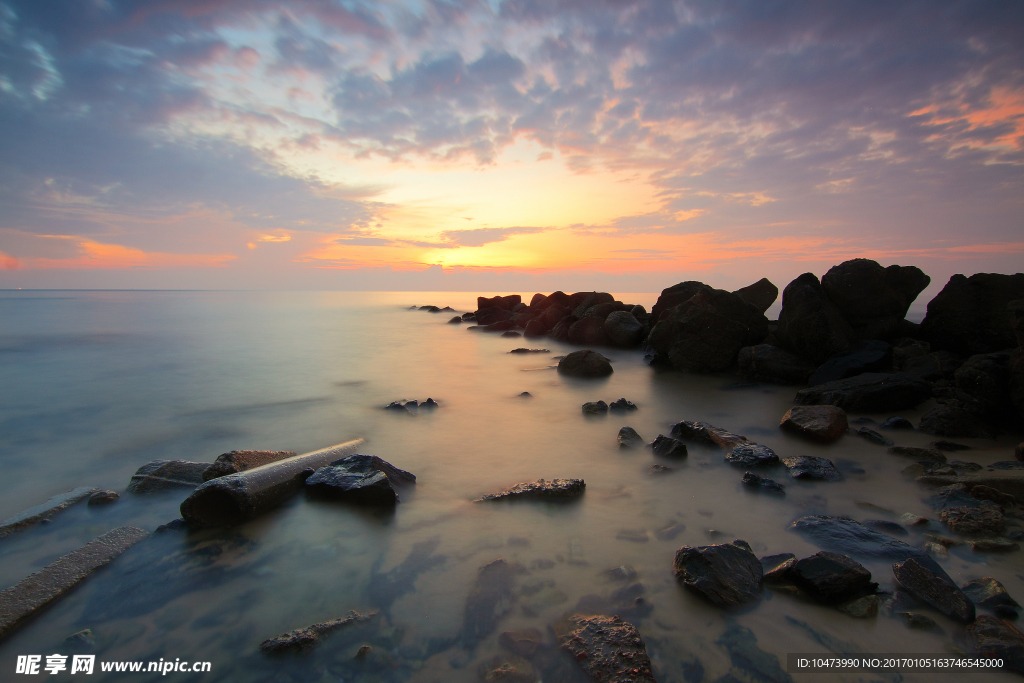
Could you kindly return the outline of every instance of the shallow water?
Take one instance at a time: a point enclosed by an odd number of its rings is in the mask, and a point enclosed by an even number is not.
[[[102,661],[180,659],[212,662],[211,674],[168,674],[176,680],[333,681],[479,681],[479,666],[507,653],[497,642],[503,630],[536,627],[552,646],[551,624],[574,608],[623,614],[641,630],[659,681],[713,681],[730,672],[745,681],[720,639],[735,624],[751,629],[760,648],[784,661],[787,652],[824,652],[821,639],[836,638],[867,652],[949,653],[959,627],[929,610],[946,635],[912,631],[888,617],[860,620],[771,591],[754,609],[727,615],[675,584],[671,562],[677,547],[743,538],[761,555],[785,552],[806,556],[821,549],[786,528],[801,515],[821,513],[890,520],[905,512],[937,517],[924,501],[930,492],[899,473],[909,462],[850,434],[832,446],[818,446],[779,432],[778,421],[791,405],[794,388],[737,385],[737,378],[654,371],[636,351],[607,350],[616,371],[606,380],[576,380],[556,374],[552,358],[575,349],[549,340],[508,339],[447,324],[452,314],[409,310],[410,304],[476,308],[473,293],[48,292],[0,293],[0,518],[5,519],[53,495],[84,484],[122,491],[136,468],[154,458],[211,461],[223,451],[252,448],[305,452],[361,436],[368,442],[363,449],[417,475],[418,483],[391,515],[300,497],[262,518],[231,529],[157,534],[132,549],[0,645],[0,670],[12,672],[17,654],[94,651]],[[788,486],[785,499],[748,493],[739,485],[743,471],[724,463],[720,452],[696,447],[665,476],[647,473],[656,459],[648,449],[619,450],[615,434],[627,423],[649,441],[682,419],[708,421],[789,455],[822,455],[847,473],[840,483],[796,483],[780,468],[765,473]],[[6,587],[116,525],[128,523],[150,530],[177,517],[186,491],[147,496],[126,495],[109,508],[74,507],[41,526],[0,540],[0,580]],[[479,642],[466,637],[465,606],[480,567],[501,557],[514,568],[514,589]],[[330,634],[308,656],[267,658],[258,649],[260,641],[352,610],[378,613],[371,621]],[[475,504],[473,499],[517,482],[560,477],[585,478],[587,494],[574,504]],[[956,550],[942,565],[957,582],[994,576],[1019,600],[1024,597],[1021,554],[981,555]],[[975,449],[952,457],[984,463],[1012,459],[1013,438],[962,441]],[[580,680],[576,667],[554,649],[534,662],[543,681]],[[640,406],[635,413],[586,419],[581,403],[623,397]],[[441,404],[436,411],[403,416],[380,408],[392,400],[430,396]],[[86,627],[95,633],[95,645],[75,650],[63,639]],[[888,564],[864,562],[885,590],[893,587]],[[647,609],[613,593],[639,581]],[[901,445],[926,445],[929,435],[899,432],[887,434]],[[623,566],[636,570],[631,582],[608,579],[603,570]],[[655,294],[619,294],[617,298],[651,307]],[[549,348],[550,354],[507,354],[519,346]],[[953,679],[953,675],[904,674],[904,680]],[[897,680],[848,673],[828,680]],[[931,403],[901,414],[915,422]],[[374,648],[363,660],[353,656],[364,643]],[[890,508],[893,514],[870,510],[857,502]],[[912,531],[908,543],[921,545],[921,533]]]

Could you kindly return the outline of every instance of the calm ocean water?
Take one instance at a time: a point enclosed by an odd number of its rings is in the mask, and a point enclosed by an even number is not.
[[[909,463],[851,435],[832,446],[812,445],[779,432],[776,424],[791,404],[794,388],[734,386],[734,376],[703,377],[653,371],[637,351],[606,350],[616,370],[607,380],[575,380],[557,375],[551,358],[575,349],[549,340],[508,339],[446,324],[451,314],[408,310],[410,305],[450,305],[459,312],[475,308],[475,293],[2,292],[0,300],[0,516],[3,520],[58,493],[84,485],[123,491],[135,469],[153,459],[208,461],[232,449],[314,450],[360,436],[368,441],[363,449],[417,475],[418,484],[389,515],[299,497],[275,512],[233,529],[155,535],[91,578],[0,646],[0,679],[10,680],[17,654],[96,653],[101,660],[209,660],[214,670],[204,675],[168,674],[177,681],[477,681],[483,665],[509,653],[497,642],[500,631],[536,627],[552,646],[551,623],[572,610],[628,612],[646,640],[659,681],[715,681],[734,666],[720,636],[735,623],[752,631],[760,648],[784,660],[787,652],[823,652],[821,637],[852,643],[865,652],[947,652],[952,637],[910,630],[891,618],[860,620],[770,591],[755,609],[730,616],[677,586],[671,571],[677,547],[745,538],[759,555],[790,552],[802,557],[820,550],[786,528],[793,519],[808,513],[844,514],[862,520],[880,517],[857,502],[933,517],[923,489],[898,473]],[[696,449],[668,475],[647,474],[655,459],[649,450],[619,451],[615,434],[627,423],[649,441],[681,419],[709,421],[788,455],[826,455],[848,473],[843,483],[807,484],[789,481],[783,470],[768,474],[788,485],[783,500],[747,493],[720,453]],[[73,507],[49,524],[0,540],[0,579],[5,587],[115,526],[128,523],[150,530],[175,518],[185,491],[151,496],[126,495],[109,508]],[[495,616],[495,629],[476,643],[467,642],[465,606],[480,567],[500,557],[516,568],[514,588]],[[379,613],[364,625],[334,633],[306,657],[267,658],[257,649],[262,640],[351,610]],[[585,478],[587,493],[576,505],[478,505],[472,499],[522,481],[560,477]],[[957,552],[942,564],[957,581],[994,575],[1019,599],[1024,598],[1019,555],[978,556]],[[640,406],[636,413],[587,420],[579,409],[584,401],[622,397]],[[579,680],[576,670],[555,651],[535,661],[537,680]],[[1011,442],[973,440],[969,459],[984,463],[1008,459]],[[442,406],[431,414],[399,415],[381,409],[392,400],[429,398]],[[891,570],[884,563],[865,563],[885,589],[892,586]],[[68,636],[88,627],[95,643],[83,647],[64,642]],[[618,583],[603,572],[625,565],[637,578]],[[619,299],[651,307],[656,294],[620,294]],[[902,445],[924,446],[932,437],[913,433],[899,436]],[[550,349],[550,354],[509,355],[518,346]],[[109,680],[148,680],[144,675],[110,674]],[[916,421],[929,404],[901,414]],[[364,643],[373,647],[368,657],[353,658]],[[957,627],[932,614],[950,635]],[[936,676],[908,674],[906,680],[933,680]]]

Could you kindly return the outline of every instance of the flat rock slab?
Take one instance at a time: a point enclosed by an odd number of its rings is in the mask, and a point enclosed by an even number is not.
[[[831,461],[825,458],[809,456],[796,456],[782,459],[782,463],[786,466],[791,476],[796,479],[831,481],[842,480],[842,476]]]
[[[129,493],[143,494],[185,488],[195,488],[204,483],[203,474],[213,464],[175,460],[154,460],[139,468],[132,477],[126,489]]]
[[[983,501],[978,506],[964,506],[947,508],[940,513],[941,521],[955,532],[967,535],[999,535],[1005,530],[1005,522],[1003,514],[998,505],[989,501]]]
[[[761,564],[744,541],[734,541],[733,543],[694,547],[684,546],[677,550],[673,566],[676,577],[685,586],[702,594],[718,607],[736,607],[760,600],[763,583],[763,572]]]
[[[944,578],[937,575],[914,558],[893,565],[893,572],[898,583],[916,598],[930,605],[950,617],[968,623],[975,620],[975,606],[961,590]]]
[[[1020,673],[1024,672],[1024,634],[1007,622],[988,615],[983,615],[978,617],[976,621],[965,628],[965,634],[969,650],[973,653],[992,658],[1000,658],[1004,660],[1004,668]]]
[[[747,438],[703,422],[682,421],[673,425],[670,432],[670,436],[684,441],[688,441],[703,445],[713,446],[730,450],[741,444],[749,443]]]
[[[211,466],[206,468],[202,475],[203,481],[247,470],[273,462],[295,456],[296,452],[284,451],[237,450],[219,455]]]
[[[872,592],[878,585],[871,582],[871,573],[859,563],[846,555],[823,551],[798,561],[788,574],[789,580],[817,600],[827,604],[836,604],[862,595],[867,592]]]
[[[276,637],[265,640],[261,643],[260,648],[263,652],[272,654],[293,651],[300,651],[309,649],[319,641],[321,636],[334,630],[359,622],[365,621],[373,617],[375,613],[363,615],[353,611],[347,616],[339,619],[314,624],[306,628],[294,630]]]
[[[65,493],[53,496],[43,503],[28,509],[11,518],[0,523],[0,538],[38,523],[46,519],[95,493],[98,489],[90,487],[80,487]]]
[[[777,454],[771,449],[762,445],[751,443],[745,443],[735,446],[725,457],[725,461],[736,466],[749,467],[762,467],[771,466],[779,464],[780,460]]]
[[[595,616],[575,615],[568,618],[567,624],[557,626],[556,631],[562,648],[572,655],[582,669],[592,680],[604,683],[656,683],[645,644],[638,631],[633,625],[617,616]]]
[[[536,482],[521,483],[500,492],[483,496],[475,502],[502,500],[528,500],[567,501],[576,499],[582,496],[585,490],[585,482],[581,479],[555,479],[548,481],[541,479]]]
[[[376,456],[355,454],[332,462],[330,465],[318,469],[304,481],[310,492],[331,498],[369,504],[393,505],[401,500],[394,487],[416,483],[416,477],[411,473],[400,469]]]
[[[812,406],[798,406],[790,409],[783,417],[779,425],[781,429],[798,434],[812,440],[825,443],[830,443],[840,439],[849,427],[846,413],[843,409],[833,405],[814,405]]]
[[[931,397],[932,391],[930,383],[907,373],[867,373],[854,377],[830,382],[798,391],[794,400],[798,405],[832,405],[840,407],[849,412],[866,413],[886,412],[912,408]]]
[[[105,533],[82,547],[60,558],[39,571],[30,575],[14,586],[0,592],[0,639],[5,638],[39,610],[70,591],[80,582],[101,567],[110,562],[136,543],[148,537],[148,532],[131,526],[124,526]]]

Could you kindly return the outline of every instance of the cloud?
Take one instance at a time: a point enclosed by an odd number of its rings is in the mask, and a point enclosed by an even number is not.
[[[504,241],[515,235],[540,233],[545,231],[549,228],[535,227],[508,227],[504,228],[485,228],[461,230],[451,230],[442,232],[441,237],[455,245],[463,247],[477,247],[491,243]]]

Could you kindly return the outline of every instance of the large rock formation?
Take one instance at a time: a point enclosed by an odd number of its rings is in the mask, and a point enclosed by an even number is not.
[[[777,287],[765,277],[757,282],[732,292],[745,301],[751,304],[762,313],[765,313],[777,299],[779,291]]]
[[[927,314],[921,325],[921,333],[934,349],[945,349],[964,356],[994,352],[1018,346],[1014,328],[1014,317],[1009,305],[1011,301],[1024,298],[1024,272],[1012,275],[979,273],[969,277],[959,274],[953,276],[942,290],[928,305]]]
[[[852,349],[857,339],[856,334],[837,308],[829,299],[817,277],[811,273],[805,273],[791,282],[783,291],[783,303],[776,334],[782,346],[788,350],[814,362],[819,365],[832,355]]]
[[[860,339],[891,340],[897,336],[911,304],[930,282],[930,278],[917,267],[894,265],[884,268],[875,261],[867,259],[853,259],[833,267],[821,278],[821,285],[830,300],[836,307]]]

